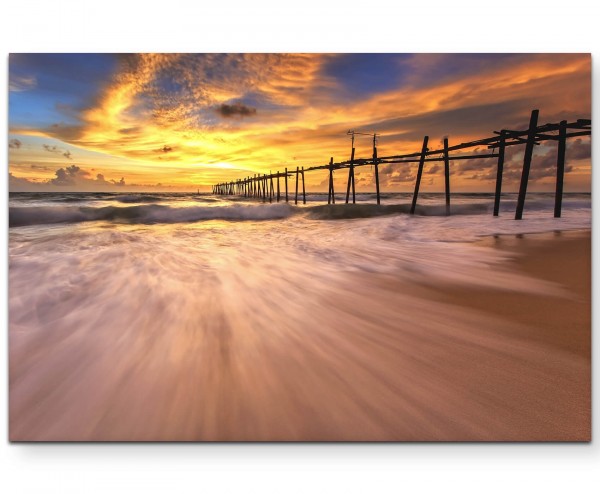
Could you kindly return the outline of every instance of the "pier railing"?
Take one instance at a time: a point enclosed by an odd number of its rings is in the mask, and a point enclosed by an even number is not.
[[[305,172],[329,170],[328,204],[335,204],[335,195],[333,175],[334,171],[348,168],[348,178],[346,190],[345,202],[349,203],[352,192],[352,203],[356,203],[354,168],[373,165],[377,204],[381,203],[378,166],[383,164],[398,165],[413,163],[419,163],[410,210],[411,214],[415,213],[424,165],[430,162],[444,162],[445,195],[446,211],[450,215],[450,161],[489,158],[498,158],[493,215],[498,217],[502,187],[505,150],[507,146],[524,145],[525,149],[515,217],[518,220],[522,219],[534,147],[545,141],[558,141],[554,217],[561,217],[566,151],[566,140],[571,138],[591,135],[591,120],[583,119],[538,125],[539,110],[532,110],[530,118],[529,127],[524,130],[506,130],[494,131],[494,136],[449,146],[448,138],[444,138],[442,149],[428,149],[429,136],[424,137],[421,150],[413,153],[378,157],[375,135],[373,137],[373,149],[372,156],[368,158],[355,158],[354,139],[353,141],[350,160],[334,163],[333,156],[327,164],[303,167],[266,174],[258,174],[233,181],[215,184],[212,189],[214,194],[223,195],[238,195],[270,202],[284,200],[289,203],[288,178],[295,176],[294,204],[298,203],[300,177],[302,181],[302,202],[306,204]],[[450,152],[479,148],[484,145],[491,151],[486,154],[450,154]],[[284,178],[285,194],[283,198],[280,188],[280,181]]]

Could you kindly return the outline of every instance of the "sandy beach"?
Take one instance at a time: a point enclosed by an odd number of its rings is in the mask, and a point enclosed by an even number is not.
[[[451,282],[406,281],[381,273],[347,273],[342,282],[317,289],[296,282],[291,293],[276,292],[258,280],[243,278],[245,285],[225,280],[212,283],[213,275],[195,281],[194,289],[182,292],[176,305],[168,290],[179,282],[175,254],[150,253],[156,270],[176,271],[172,278],[123,286],[120,293],[148,291],[148,282],[154,287],[133,311],[121,309],[113,291],[107,292],[111,310],[104,309],[92,320],[84,309],[93,300],[71,291],[82,310],[67,314],[61,305],[42,307],[36,318],[47,318],[50,330],[27,331],[18,315],[26,309],[11,310],[10,365],[10,440],[15,441],[46,440],[243,441],[590,441],[590,388],[590,286],[591,264],[589,231],[567,233],[490,237],[465,247],[464,254],[479,247],[499,248],[507,260],[488,269],[492,288]],[[502,288],[502,273],[523,276],[529,285],[539,284],[540,294]],[[91,279],[94,297],[100,300],[111,273]],[[300,276],[315,277],[309,266],[297,266]]]

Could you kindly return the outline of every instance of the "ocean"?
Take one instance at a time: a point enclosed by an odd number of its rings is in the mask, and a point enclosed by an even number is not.
[[[477,241],[484,237],[591,229],[591,194],[565,194],[562,219],[553,218],[553,194],[529,193],[522,221],[513,220],[517,195],[503,194],[499,218],[492,216],[493,194],[452,194],[452,216],[446,216],[443,194],[421,194],[415,216],[408,214],[411,194],[382,194],[383,208],[376,208],[373,194],[358,194],[356,205],[326,205],[326,194],[307,194],[307,204],[263,203],[238,197],[183,193],[11,193],[9,197],[9,289],[11,434],[18,438],[183,440],[198,439],[360,439],[365,431],[374,439],[412,437],[380,407],[392,402],[416,421],[415,435],[433,420],[410,400],[398,405],[398,389],[388,388],[373,367],[392,358],[384,347],[391,343],[379,332],[392,323],[410,327],[410,337],[419,338],[413,331],[438,332],[448,325],[472,331],[474,316],[440,309],[439,304],[419,301],[410,287],[421,283],[494,289],[539,295],[560,296],[562,286],[505,268],[515,254]],[[444,382],[434,384],[422,371],[411,368],[404,377],[424,385],[419,393],[444,393]],[[367,400],[358,390],[365,385],[377,395]],[[521,372],[531,355],[512,366]],[[473,433],[473,426],[457,424],[460,431]],[[482,417],[477,430],[486,438]],[[317,406],[317,402],[331,399],[335,404]]]
[[[499,218],[492,216],[493,194],[453,194],[451,216],[447,216],[442,194],[421,194],[415,216],[409,214],[411,194],[382,194],[382,208],[377,208],[373,194],[357,194],[357,205],[345,205],[338,195],[336,205],[328,206],[326,194],[307,194],[307,205],[281,202],[269,204],[233,196],[181,193],[147,194],[69,193],[12,193],[9,200],[11,280],[49,275],[41,266],[52,267],[52,272],[73,274],[73,267],[85,262],[86,269],[78,272],[93,281],[111,267],[133,272],[136,278],[143,278],[161,268],[152,262],[152,257],[168,255],[178,259],[180,278],[172,272],[160,273],[183,283],[192,275],[201,276],[205,270],[223,280],[243,274],[245,279],[257,277],[276,285],[294,277],[299,265],[310,266],[313,272],[340,275],[349,271],[383,272],[401,277],[415,277],[420,271],[430,276],[482,282],[477,268],[494,261],[498,254],[489,249],[465,249],[464,245],[486,236],[545,232],[591,228],[591,194],[568,194],[564,197],[562,219],[553,219],[554,195],[529,193],[522,221],[515,221],[516,194],[503,194]],[[268,279],[276,271],[280,276]]]

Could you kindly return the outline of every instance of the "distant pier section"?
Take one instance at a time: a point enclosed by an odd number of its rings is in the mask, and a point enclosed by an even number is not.
[[[444,162],[445,193],[446,213],[451,214],[450,162],[470,159],[497,158],[497,169],[493,215],[498,217],[502,187],[505,147],[520,145],[525,146],[522,171],[515,216],[516,221],[522,219],[534,147],[545,141],[557,141],[557,161],[554,217],[561,217],[567,139],[591,135],[591,119],[580,119],[570,122],[566,120],[539,125],[539,110],[532,110],[528,128],[524,130],[506,130],[494,131],[493,136],[473,141],[450,146],[447,137],[443,141],[443,148],[433,150],[428,148],[429,136],[424,136],[421,150],[413,153],[378,157],[377,150],[377,133],[367,134],[373,137],[372,157],[366,158],[355,158],[354,137],[362,132],[348,131],[352,139],[351,156],[349,160],[335,163],[332,156],[327,164],[305,167],[265,174],[258,174],[234,181],[216,184],[212,189],[213,193],[219,195],[236,195],[270,202],[284,200],[289,203],[288,178],[295,178],[294,203],[298,205],[299,195],[299,180],[302,182],[302,202],[306,204],[305,173],[325,170],[329,173],[328,204],[335,204],[334,171],[341,170],[349,170],[345,198],[345,203],[356,203],[354,168],[373,165],[377,204],[381,203],[378,166],[384,164],[400,165],[418,163],[418,167],[410,211],[411,215],[415,213],[421,180],[425,163],[436,162]],[[472,150],[485,146],[490,150],[488,154],[475,154]],[[449,154],[461,150],[471,150],[471,154]]]

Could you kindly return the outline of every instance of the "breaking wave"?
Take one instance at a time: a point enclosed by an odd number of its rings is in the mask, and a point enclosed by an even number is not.
[[[128,195],[116,196],[113,200],[123,203],[136,203],[155,202],[159,202],[164,199],[158,196],[152,195],[132,194],[134,195]]]
[[[382,205],[370,204],[336,204],[334,205],[323,205],[310,208],[308,215],[314,219],[327,219],[332,220],[341,219],[364,218],[389,215],[394,214],[410,214],[411,204]],[[486,213],[489,209],[488,205],[480,203],[466,204],[453,205],[451,211],[453,215],[465,215]],[[418,205],[415,209],[415,214],[421,216],[445,216],[447,213],[445,205]]]
[[[259,220],[282,219],[291,215],[295,210],[287,204],[253,206],[233,205],[226,207],[205,207],[201,206],[174,208],[162,205],[145,205],[125,207],[110,206],[97,208],[83,207],[14,207],[9,209],[9,227],[62,223],[75,223],[91,221],[111,221],[129,223],[174,223],[193,222],[207,220]]]

